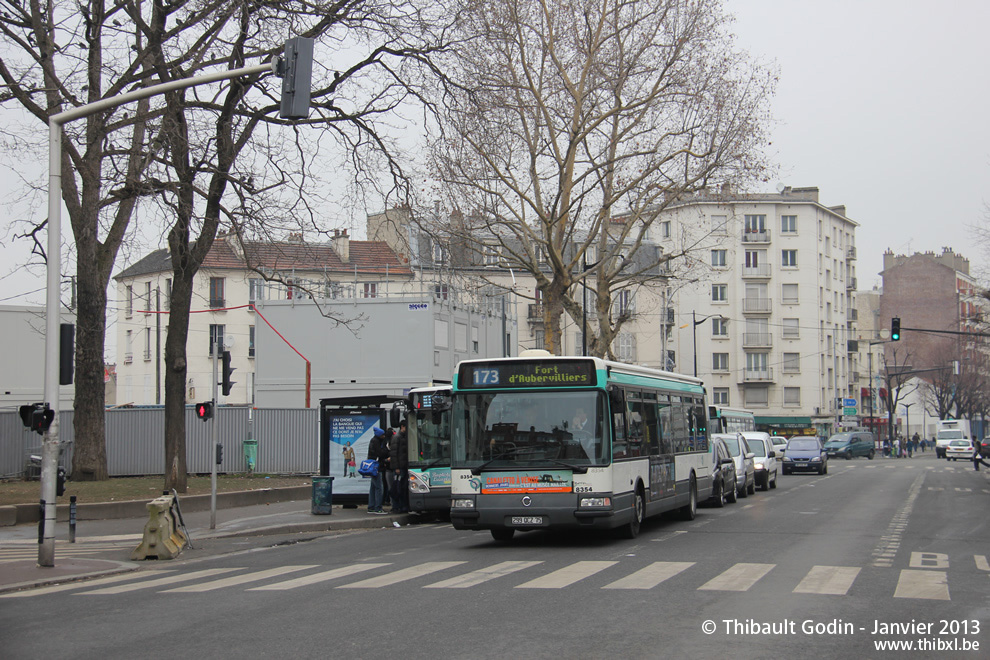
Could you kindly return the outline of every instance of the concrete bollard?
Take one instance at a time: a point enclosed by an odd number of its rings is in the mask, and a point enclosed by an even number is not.
[[[172,559],[179,555],[181,551],[187,544],[186,536],[177,526],[172,511],[174,497],[170,494],[155,499],[148,503],[149,519],[146,523],[142,541],[131,554],[131,560],[160,559]]]

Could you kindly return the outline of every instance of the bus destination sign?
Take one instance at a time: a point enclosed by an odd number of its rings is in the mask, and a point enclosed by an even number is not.
[[[458,380],[459,387],[464,389],[481,388],[522,388],[591,386],[597,384],[595,364],[592,360],[542,360],[536,361],[512,360],[495,362],[480,362],[461,365]]]

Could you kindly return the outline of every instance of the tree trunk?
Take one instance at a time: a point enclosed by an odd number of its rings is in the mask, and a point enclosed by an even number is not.
[[[164,425],[165,443],[165,490],[174,488],[179,494],[187,491],[186,435],[185,418],[187,365],[186,350],[193,278],[174,272],[168,328],[165,350],[165,421]],[[200,399],[208,398],[212,391],[206,391]]]

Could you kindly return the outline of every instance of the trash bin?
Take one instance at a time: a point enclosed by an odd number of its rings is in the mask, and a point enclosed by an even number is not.
[[[247,466],[248,472],[254,472],[256,467],[257,445],[257,439],[245,439],[243,442],[243,447],[244,455]]]
[[[315,515],[328,515],[332,513],[332,487],[333,477],[312,477],[312,500],[311,513]]]

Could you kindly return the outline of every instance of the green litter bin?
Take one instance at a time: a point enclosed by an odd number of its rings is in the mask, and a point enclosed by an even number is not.
[[[315,515],[328,515],[332,513],[332,487],[333,477],[312,477],[312,498],[311,513]]]
[[[248,472],[254,472],[256,468],[257,446],[257,439],[245,439],[243,442],[243,450]]]

